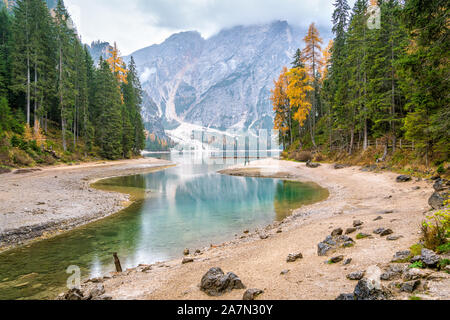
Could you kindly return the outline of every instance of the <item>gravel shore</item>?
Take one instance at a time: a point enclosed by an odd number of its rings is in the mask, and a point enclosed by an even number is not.
[[[173,164],[167,161],[149,158],[142,159],[91,163],[69,166],[68,165],[29,170],[17,170],[10,173],[0,175],[0,251],[38,239],[52,236],[108,216],[117,212],[129,205],[129,195],[112,192],[105,192],[91,188],[90,184],[99,179],[111,177],[137,174],[160,170]]]

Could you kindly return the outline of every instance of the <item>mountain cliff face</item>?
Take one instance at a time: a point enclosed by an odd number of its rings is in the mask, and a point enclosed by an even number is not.
[[[286,22],[279,21],[268,24],[248,26],[239,26],[224,30],[205,40],[196,32],[185,32],[172,35],[165,42],[142,49],[132,54],[136,62],[146,96],[146,108],[152,109],[143,111],[145,121],[154,123],[159,121],[170,135],[175,135],[192,130],[193,126],[215,129],[222,131],[229,129],[247,130],[271,129],[273,124],[273,113],[270,99],[270,91],[283,66],[289,66],[295,50],[302,45],[302,30],[291,26]]]

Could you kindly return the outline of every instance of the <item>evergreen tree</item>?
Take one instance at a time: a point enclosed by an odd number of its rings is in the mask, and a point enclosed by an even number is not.
[[[126,80],[122,85],[122,89],[124,101],[125,111],[123,112],[124,116],[128,114],[128,120],[124,118],[124,155],[127,151],[131,151],[135,155],[139,155],[145,146],[145,140],[144,127],[141,114],[143,92],[138,75],[136,65],[133,57],[131,57]],[[127,147],[130,140],[130,144],[131,148]]]
[[[10,16],[5,7],[0,10],[0,96],[6,97],[8,93],[9,82],[10,74],[10,56],[11,24],[11,20]]]
[[[122,128],[123,124],[122,119],[122,115],[121,94],[119,88],[117,79],[111,71],[107,62],[101,60],[100,65],[100,69],[96,72],[94,85],[95,89],[95,93],[93,97],[93,103],[100,114],[96,121],[96,140],[97,144],[100,148],[100,154],[107,159],[113,160],[121,158],[123,155],[122,141],[123,143]]]
[[[410,42],[407,53],[401,62],[402,68],[402,77],[401,82],[408,100],[406,106],[408,113],[406,117],[404,127],[406,137],[414,142],[419,151],[424,155],[427,163],[434,152],[441,161],[448,159],[450,145],[449,141],[450,123],[449,99],[449,73],[448,55],[450,48],[448,21],[449,12],[448,1],[442,0],[429,1],[421,0],[410,0],[405,2],[401,15],[408,31]]]

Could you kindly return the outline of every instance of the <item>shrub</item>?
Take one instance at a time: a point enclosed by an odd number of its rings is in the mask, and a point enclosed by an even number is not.
[[[440,164],[437,169],[437,173],[439,174],[443,174],[447,171],[446,170],[443,164]]]
[[[13,155],[13,159],[14,163],[20,166],[28,166],[32,165],[34,161],[33,160],[31,157],[29,157],[27,153],[22,150],[17,149],[13,149],[12,151]]]
[[[297,161],[304,162],[311,161],[313,158],[312,153],[308,151],[303,151],[299,152],[295,151],[291,153],[290,158],[291,158]]]
[[[322,154],[318,154],[314,157],[314,161],[319,162],[324,161],[324,156]]]
[[[439,248],[448,248],[449,239],[450,235],[450,216],[449,201],[448,198],[445,202],[445,208],[436,212],[431,216],[427,217],[427,219],[423,221],[422,226],[422,235],[425,247],[432,250],[435,250]]]

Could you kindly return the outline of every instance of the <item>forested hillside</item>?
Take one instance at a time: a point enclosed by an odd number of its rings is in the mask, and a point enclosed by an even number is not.
[[[18,0],[10,11],[3,7],[0,12],[0,165],[11,167],[32,165],[42,163],[51,164],[60,161],[68,162],[98,158],[112,159],[129,158],[140,154],[145,142],[145,135],[141,116],[142,92],[134,60],[125,66],[116,47],[110,49],[108,60],[102,60],[95,66],[86,46],[82,44],[63,2],[59,0],[55,8],[50,12],[44,0]]]
[[[316,27],[312,23],[304,40],[306,48],[297,51],[291,68],[283,70],[272,92],[272,100],[275,112],[275,128],[280,130],[280,139],[287,151],[286,156],[292,158],[304,158],[306,150],[334,160],[347,159],[395,163],[402,165],[440,166],[439,170],[443,171],[448,158],[450,145],[449,132],[449,57],[448,2],[441,0],[430,1],[416,0],[389,0],[375,1],[357,0],[352,10],[346,0],[336,0],[334,4],[333,24],[334,40],[328,44],[324,44]],[[380,25],[376,25],[376,10],[381,10]],[[374,14],[375,20],[369,20]]]

